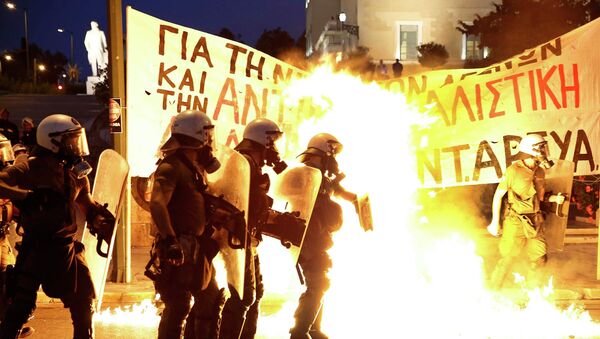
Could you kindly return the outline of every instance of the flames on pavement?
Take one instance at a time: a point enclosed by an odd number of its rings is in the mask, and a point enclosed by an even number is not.
[[[600,324],[593,322],[587,312],[574,306],[564,309],[557,308],[552,301],[553,291],[551,281],[545,286],[528,289],[523,281],[518,298],[510,298],[486,288],[486,270],[483,259],[477,252],[477,239],[462,230],[466,224],[484,226],[476,211],[468,211],[463,208],[444,206],[443,224],[434,216],[440,210],[422,211],[416,199],[418,184],[414,163],[414,129],[428,124],[432,119],[406,103],[402,95],[386,91],[374,83],[363,83],[357,78],[341,73],[334,74],[325,66],[314,70],[307,78],[294,80],[286,91],[290,100],[310,97],[314,106],[313,115],[298,127],[297,143],[287,148],[286,161],[300,154],[310,138],[316,133],[327,132],[336,136],[345,146],[338,158],[340,169],[347,175],[342,184],[351,191],[370,194],[375,231],[365,233],[360,227],[353,207],[349,202],[339,201],[344,210],[344,225],[334,238],[335,245],[330,251],[334,265],[330,273],[331,287],[327,293],[324,306],[323,329],[332,338],[384,338],[408,336],[418,338],[531,338],[600,337]],[[264,338],[285,338],[293,322],[293,313],[302,290],[287,251],[275,241],[266,241],[259,248],[266,291],[265,305],[277,298],[285,301],[264,310],[259,322],[259,337]],[[110,322],[119,319],[126,323],[135,322],[140,318],[127,313],[143,312],[151,319],[142,323],[157,326],[157,312],[149,301],[138,308],[99,315],[96,320]]]

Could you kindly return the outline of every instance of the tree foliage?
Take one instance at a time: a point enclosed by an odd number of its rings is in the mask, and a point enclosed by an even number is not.
[[[279,27],[275,28],[277,29],[267,30],[265,29],[257,41],[255,48],[259,50],[268,54],[274,57],[279,57],[285,52],[291,49],[295,46],[295,40],[291,37],[287,31],[283,30]]]
[[[417,46],[418,56],[418,60],[421,65],[425,67],[432,68],[443,66],[448,61],[449,55],[444,45],[433,42],[430,42]]]
[[[46,66],[44,71],[37,71],[37,81],[40,83],[56,83],[57,79],[64,73],[68,62],[67,57],[63,54],[59,52],[52,52],[48,50],[44,50],[35,44],[29,44],[30,61],[29,66],[29,72],[27,72],[25,47],[23,42],[23,47],[19,49],[10,50],[2,53],[13,56],[10,62],[2,60],[2,71],[3,75],[16,81],[31,81],[31,76],[33,73],[33,62],[35,58],[38,65],[42,64]],[[28,73],[30,76],[29,80],[27,77]]]
[[[523,51],[553,39],[586,23],[600,16],[600,0],[503,0],[501,4],[494,3],[494,10],[484,16],[477,15],[472,24],[460,21],[457,29],[461,32],[480,36],[480,48],[489,47],[489,53],[486,59],[488,65],[511,57]]]

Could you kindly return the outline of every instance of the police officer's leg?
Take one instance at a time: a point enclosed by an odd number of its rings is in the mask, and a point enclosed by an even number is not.
[[[254,273],[256,292],[256,297],[254,302],[249,308],[246,314],[246,318],[240,338],[243,339],[249,339],[254,338],[257,331],[257,324],[260,311],[260,301],[264,294],[264,289],[263,280],[260,268],[260,263],[258,254],[256,253],[254,256]]]
[[[322,303],[318,313],[312,326],[309,333],[312,339],[328,339],[328,336],[324,334],[321,330],[321,324],[323,313],[324,307],[323,303]]]
[[[7,285],[8,292],[11,302],[7,309],[3,320],[0,326],[0,338],[7,339],[17,338],[23,325],[27,322],[34,310],[37,296],[37,292],[41,283],[34,264],[34,259],[31,253],[22,253],[15,266],[14,270],[8,278]]]
[[[213,276],[207,288],[194,295],[194,304],[186,322],[184,339],[217,339],[219,336],[219,332],[221,321],[221,315],[223,307],[225,303],[225,289],[219,289],[215,276],[213,267]]]
[[[158,339],[163,339],[178,338],[182,335],[183,324],[190,310],[191,293],[180,287],[174,284],[169,288],[163,288],[156,290],[160,293],[161,298],[164,303],[164,309],[162,313],[158,331]]]
[[[223,315],[220,333],[221,333],[221,339],[239,339],[245,321],[246,313],[251,305],[255,302],[256,294],[255,270],[252,252],[252,249],[246,249],[246,258],[244,282],[244,298],[242,300],[236,290],[230,285],[229,288],[231,295],[229,299],[227,300],[223,309]]]
[[[292,339],[309,338],[308,334],[319,312],[325,292],[328,290],[330,283],[327,273],[328,267],[325,267],[321,264],[313,262],[301,262],[306,285],[306,291],[300,297],[298,307],[294,315],[295,319],[295,325],[290,331]]]
[[[89,269],[85,261],[82,247],[77,249],[77,253],[75,258],[76,270],[77,275],[76,280],[77,284],[75,292],[62,299],[65,306],[69,308],[73,325],[74,339],[90,339],[94,337],[93,332],[93,319],[95,292]]]

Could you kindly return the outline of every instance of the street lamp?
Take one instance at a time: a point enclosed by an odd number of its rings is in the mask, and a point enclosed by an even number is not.
[[[46,70],[46,66],[43,64],[38,64],[36,58],[34,58],[33,61],[33,81],[34,89],[37,85],[37,75],[38,71],[43,72]]]
[[[26,61],[26,66],[27,74],[28,76],[30,71],[29,54],[29,50],[28,29],[28,21],[27,10],[28,9],[24,8],[20,10],[22,10],[24,15],[24,25],[25,39]],[[10,2],[6,2],[5,4],[8,9],[13,10],[18,10],[19,8],[14,3]]]
[[[3,57],[4,60],[8,62],[12,61],[13,59],[11,55],[9,54],[5,54]],[[2,62],[0,59],[0,73],[1,75],[3,71],[2,68]]]
[[[341,24],[341,30],[344,30],[344,24],[347,18],[347,17],[345,12],[341,12],[338,17]]]
[[[70,64],[73,65],[74,65],[74,36],[72,31],[63,29],[64,28],[59,28],[56,30],[60,33],[63,33],[68,32],[70,35]]]

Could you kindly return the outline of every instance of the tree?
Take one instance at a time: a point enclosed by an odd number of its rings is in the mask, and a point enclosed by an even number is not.
[[[526,49],[531,48],[557,37],[582,25],[600,16],[600,0],[503,0],[501,4],[494,3],[494,10],[484,16],[477,15],[472,24],[460,21],[457,29],[463,33],[480,36],[480,48],[488,47],[489,51],[485,64],[487,65],[504,60],[520,53]]]
[[[294,47],[295,43],[294,39],[289,35],[289,33],[283,30],[279,26],[275,29],[271,30],[264,30],[263,32],[257,41],[255,48],[274,57],[278,57],[284,52]]]
[[[230,30],[229,28],[224,27],[216,34],[219,36],[230,40],[239,42],[243,43],[242,39],[241,38],[241,34],[238,33],[237,35]]]
[[[443,66],[448,61],[449,55],[444,45],[433,42],[430,42],[417,46],[418,56],[418,60],[421,65],[425,67],[432,68]]]

